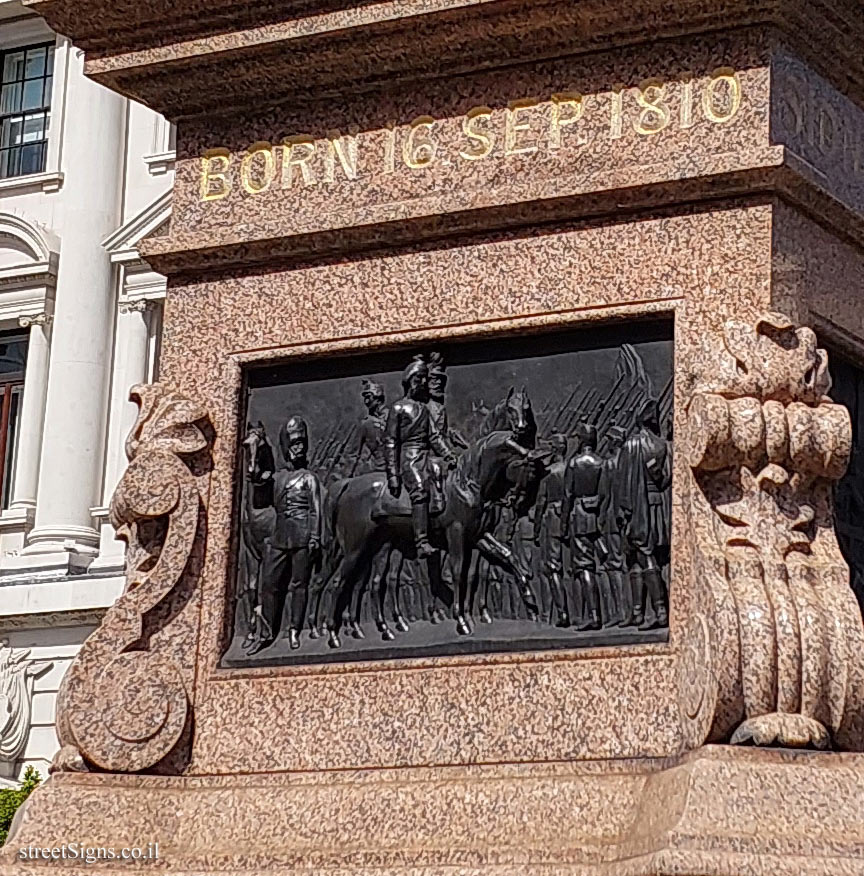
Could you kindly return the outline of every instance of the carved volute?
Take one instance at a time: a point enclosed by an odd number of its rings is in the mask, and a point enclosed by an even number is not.
[[[831,484],[845,473],[851,446],[851,426],[847,410],[827,397],[830,384],[825,350],[818,349],[814,332],[777,313],[766,313],[753,324],[728,321],[720,360],[690,398],[684,447],[693,473],[689,514],[694,537],[693,597],[699,645],[686,659],[703,661],[701,694],[687,715],[688,721],[703,721],[711,741],[858,749],[864,742],[862,683],[864,679],[864,628],[833,529]],[[692,665],[683,675],[694,675]]]

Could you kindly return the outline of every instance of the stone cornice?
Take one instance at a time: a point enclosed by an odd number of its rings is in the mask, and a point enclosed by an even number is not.
[[[807,58],[847,93],[859,99],[864,93],[864,17],[860,0],[717,0],[632,0],[627,4],[602,0],[537,0],[531,4],[516,0],[381,0],[377,2],[230,3],[226,0],[135,3],[125,0],[25,0],[25,4],[44,15],[55,29],[66,34],[88,51],[87,72],[95,79],[174,118],[248,105],[251,99],[260,105],[330,93],[343,94],[400,78],[427,77],[501,66],[516,56],[523,60],[594,51],[616,44],[655,41],[662,38],[758,24],[775,26],[788,35]]]

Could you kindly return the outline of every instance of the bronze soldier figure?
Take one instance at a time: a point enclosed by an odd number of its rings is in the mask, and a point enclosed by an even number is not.
[[[468,444],[458,431],[450,428],[445,402],[447,376],[442,356],[438,353],[433,352],[429,358],[429,400],[428,405],[433,422],[439,433],[449,446],[460,449],[467,449]]]
[[[365,462],[369,471],[382,472],[386,471],[384,439],[389,410],[385,402],[385,392],[380,384],[364,377],[361,382],[361,394],[367,413],[360,424],[358,444],[354,464],[355,469],[361,462]]]
[[[624,532],[634,596],[634,622],[644,629],[654,626],[665,626],[668,622],[668,607],[666,586],[662,573],[665,552],[669,545],[670,511],[666,493],[671,484],[671,455],[669,442],[661,436],[657,403],[654,399],[646,399],[639,410],[636,431],[624,444],[619,452],[617,502],[625,523]],[[650,597],[655,613],[655,622],[649,625],[643,622],[646,605],[646,597]]]
[[[567,438],[560,434],[554,434],[549,440],[553,453],[553,461],[540,485],[534,519],[534,543],[539,548],[542,572],[550,587],[557,614],[556,626],[570,627],[570,617],[566,594],[562,581],[564,546],[563,504],[565,493],[565,461],[567,453]]]
[[[428,558],[436,553],[429,541],[429,518],[431,470],[430,457],[433,453],[442,458],[450,468],[455,467],[457,460],[434,425],[428,406],[428,367],[422,356],[416,356],[403,373],[402,384],[405,396],[392,405],[385,430],[385,458],[389,492],[397,498],[404,484],[411,503],[414,532],[418,558]]]
[[[576,427],[577,447],[567,464],[565,475],[563,516],[565,537],[569,536],[574,583],[577,590],[577,607],[580,602],[585,616],[575,625],[578,630],[597,629],[601,627],[598,587],[598,544],[600,533],[597,514],[599,502],[598,490],[604,461],[596,452],[597,437],[595,426],[581,421]]]
[[[310,581],[314,567],[320,557],[322,534],[322,489],[318,477],[308,469],[308,433],[305,421],[299,417],[292,417],[280,428],[279,443],[287,465],[276,472],[274,482],[275,532],[265,543],[263,555],[263,576],[266,586],[264,613],[272,629],[288,629],[282,634],[288,638],[291,649],[300,648],[299,636],[304,622]],[[281,615],[282,622],[277,628],[276,621]]]
[[[622,530],[622,522],[616,506],[615,495],[620,449],[626,437],[626,432],[621,426],[613,425],[607,430],[608,454],[604,461],[599,488],[600,501],[599,514],[601,533],[601,568],[608,581],[611,604],[617,617],[609,616],[603,626],[612,626],[615,619],[620,627],[633,625],[633,595],[628,577]]]

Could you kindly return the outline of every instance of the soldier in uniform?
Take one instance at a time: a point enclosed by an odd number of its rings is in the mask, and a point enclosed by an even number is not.
[[[633,625],[633,596],[627,574],[627,567],[621,527],[622,523],[615,504],[619,452],[627,433],[621,426],[613,425],[607,430],[608,454],[604,461],[599,488],[600,501],[599,514],[601,533],[601,568],[608,582],[610,602],[618,618],[608,617],[604,626],[612,626],[615,619],[621,627]]]
[[[359,441],[356,453],[354,468],[362,461],[366,463],[369,471],[380,472],[386,471],[384,444],[384,438],[389,409],[386,405],[384,388],[378,383],[363,377],[361,384],[361,394],[367,413],[359,425]]]
[[[433,423],[428,406],[428,367],[422,356],[417,356],[405,370],[402,379],[404,397],[393,404],[390,410],[385,431],[385,459],[389,491],[395,497],[399,497],[403,484],[411,502],[413,524],[418,558],[428,558],[436,552],[429,542],[429,508],[431,495],[430,484],[432,477],[430,458],[432,454],[440,456],[451,469],[456,463],[455,457]]]
[[[597,629],[601,627],[598,587],[598,544],[600,533],[597,513],[599,502],[598,490],[604,461],[596,452],[597,437],[595,426],[581,421],[576,427],[577,447],[567,464],[565,474],[563,516],[565,538],[569,536],[574,583],[577,593],[577,606],[585,616],[575,625],[578,630]]]
[[[272,629],[283,629],[292,649],[300,648],[299,636],[305,619],[309,585],[313,570],[320,557],[323,521],[322,510],[322,489],[318,477],[308,469],[308,433],[305,421],[299,417],[292,417],[280,428],[279,441],[286,466],[277,471],[274,478],[274,502],[276,521],[273,535],[264,542],[262,572],[265,588],[263,611]],[[277,628],[277,621],[281,616],[282,621]]]
[[[637,414],[637,429],[624,444],[619,452],[616,494],[619,511],[624,521],[624,534],[634,595],[634,622],[645,629],[650,625],[643,623],[647,597],[651,598],[656,620],[649,626],[665,626],[668,622],[668,599],[662,568],[669,545],[670,511],[667,492],[671,484],[671,459],[670,444],[660,433],[658,408],[655,399],[645,399]]]
[[[550,587],[557,614],[556,626],[569,627],[571,622],[566,593],[562,581],[564,545],[564,527],[562,522],[567,441],[566,437],[557,433],[549,438],[554,460],[540,485],[534,519],[534,543],[539,548],[543,574]]]
[[[429,364],[429,400],[428,405],[434,425],[449,446],[460,449],[467,449],[467,443],[458,431],[450,429],[445,403],[447,376],[442,356],[438,353],[431,353]]]

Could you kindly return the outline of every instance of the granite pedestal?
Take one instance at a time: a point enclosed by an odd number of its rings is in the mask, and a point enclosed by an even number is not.
[[[859,3],[733,2],[437,0],[308,3],[90,0],[28,0],[87,53],[87,70],[99,82],[163,111],[178,124],[177,180],[170,228],[143,245],[147,261],[169,278],[159,385],[134,389],[142,410],[127,447],[131,463],[112,504],[112,520],[129,541],[129,588],[85,646],[66,679],[58,716],[62,744],[53,777],[30,799],[0,856],[0,873],[90,872],[74,860],[21,859],[29,846],[160,844],[159,868],[169,873],[331,872],[336,873],[864,874],[864,626],[850,579],[854,537],[844,558],[834,529],[854,530],[858,427],[852,392],[831,395],[831,363],[854,370],[864,359],[864,60],[864,22]],[[668,331],[675,364],[670,399],[671,480],[667,625],[644,640],[575,639],[572,646],[465,648],[320,662],[308,642],[244,663],[235,649],[249,375],[262,368],[293,376],[326,363],[337,377],[364,360],[497,342],[512,351],[547,338],[646,329]],[[94,867],[119,874],[127,866],[106,860]]]

